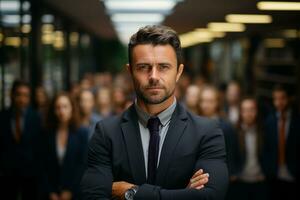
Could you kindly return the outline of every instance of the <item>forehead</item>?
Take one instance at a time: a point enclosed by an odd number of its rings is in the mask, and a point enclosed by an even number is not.
[[[134,62],[144,62],[153,61],[153,59],[155,59],[159,61],[175,60],[176,62],[176,55],[175,51],[172,46],[168,44],[164,45],[163,45],[142,44],[135,46],[132,50],[132,58]]]

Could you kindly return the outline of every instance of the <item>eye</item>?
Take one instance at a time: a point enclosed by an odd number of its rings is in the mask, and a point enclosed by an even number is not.
[[[170,66],[169,64],[160,64],[159,67],[160,70],[163,71],[167,70],[171,67]]]
[[[139,64],[136,66],[136,70],[139,71],[149,71],[151,67],[151,65],[147,64]]]

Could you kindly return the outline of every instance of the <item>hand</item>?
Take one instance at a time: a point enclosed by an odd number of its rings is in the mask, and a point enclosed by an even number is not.
[[[112,194],[113,198],[118,198],[116,199],[124,200],[125,196],[125,192],[129,189],[133,187],[134,185],[130,183],[123,181],[119,181],[121,182],[113,182],[112,189]]]
[[[65,190],[61,192],[60,196],[60,200],[71,200],[72,198],[72,193],[70,191],[66,190]]]
[[[194,174],[190,180],[189,184],[188,184],[187,188],[194,189],[198,189],[198,190],[203,188],[206,183],[208,182],[209,174],[207,173],[204,174],[202,169],[199,170]]]
[[[49,194],[49,199],[52,200],[59,200],[59,197],[57,193],[56,193],[53,192]]]

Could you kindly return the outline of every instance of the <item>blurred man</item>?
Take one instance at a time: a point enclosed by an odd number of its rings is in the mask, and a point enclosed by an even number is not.
[[[0,168],[1,196],[7,199],[16,199],[21,196],[22,200],[27,199],[31,200],[36,198],[36,180],[38,164],[37,163],[37,137],[41,130],[41,121],[38,114],[29,107],[30,99],[30,89],[27,83],[20,81],[15,81],[12,88],[11,95],[11,100],[12,104],[10,108],[1,112],[0,117]]]
[[[236,125],[238,121],[239,117],[239,106],[241,95],[241,91],[240,86],[237,82],[233,81],[229,83],[227,87],[226,92],[225,99],[226,97],[225,107],[225,111],[227,115],[228,120],[234,125]]]
[[[178,36],[172,29],[162,26],[146,26],[131,37],[129,45],[129,63],[127,67],[133,81],[137,97],[135,103],[120,116],[102,120],[97,124],[95,132],[90,143],[88,159],[88,167],[83,177],[82,184],[83,199],[116,199],[137,200],[141,199],[162,200],[185,200],[208,199],[215,200],[223,199],[227,190],[228,174],[226,164],[226,156],[224,138],[222,132],[215,121],[199,117],[188,112],[176,101],[174,93],[176,85],[183,71],[180,42]]]
[[[298,114],[293,111],[290,105],[288,93],[286,91],[282,86],[276,86],[274,89],[272,94],[273,98],[273,103],[275,108],[275,112],[270,114],[266,121],[265,155],[265,171],[268,179],[271,185],[272,199],[296,199],[296,183],[299,179],[299,167],[298,163],[299,157],[297,157],[297,145],[299,145],[300,123],[300,119]]]
[[[82,125],[88,128],[89,132],[88,138],[92,138],[91,137],[95,128],[96,123],[101,120],[101,118],[98,114],[94,113],[95,103],[95,98],[93,93],[89,90],[82,90],[79,94],[78,99],[80,115],[80,119],[81,125]]]
[[[199,99],[200,91],[199,87],[196,85],[189,85],[186,91],[185,98],[185,102],[184,102],[187,109],[189,111],[196,115],[199,114],[198,103]]]

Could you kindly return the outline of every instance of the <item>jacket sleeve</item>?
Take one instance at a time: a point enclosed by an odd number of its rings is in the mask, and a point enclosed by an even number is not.
[[[205,186],[205,187],[199,190],[193,189],[185,189],[168,190],[157,186],[146,184],[141,185],[139,189],[134,198],[136,200],[183,200],[187,199],[192,200],[219,200],[224,199],[226,194],[228,182],[228,172],[226,162],[226,155],[224,138],[221,130],[213,123],[208,123],[209,129],[204,137],[202,141],[194,171],[201,169],[205,172],[210,174],[209,181]]]
[[[87,200],[96,200],[104,199],[102,200],[110,199],[112,190],[112,182],[113,178],[111,166],[112,166],[111,155],[111,144],[108,138],[106,137],[101,124],[103,122],[100,122],[96,125],[95,132],[89,143],[88,155],[87,168],[85,172],[81,181],[81,193],[82,199]]]

